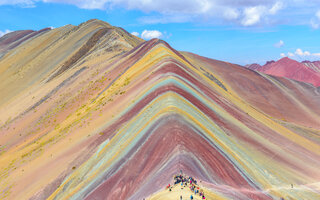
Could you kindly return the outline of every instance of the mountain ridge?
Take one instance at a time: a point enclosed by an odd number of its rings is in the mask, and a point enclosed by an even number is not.
[[[215,60],[186,52],[178,52],[163,40],[140,41],[129,35],[127,40],[112,32],[105,34],[82,56],[50,81],[51,75],[59,70],[68,59],[73,57],[105,25],[91,21],[77,29],[71,26],[55,29],[8,52],[0,61],[0,73],[2,93],[12,98],[0,98],[0,198],[7,199],[114,199],[135,199],[152,198],[155,193],[161,196],[163,190],[172,180],[173,175],[182,172],[201,181],[201,186],[205,188],[207,199],[273,199],[286,198],[317,199],[320,195],[317,191],[320,176],[318,168],[320,161],[320,124],[319,91],[310,85],[256,72],[231,63]],[[47,67],[42,73],[29,74],[22,79],[27,86],[18,90],[7,89],[8,83],[17,84],[14,74],[25,67],[30,62],[37,70]],[[12,51],[23,52],[23,57],[12,56]],[[132,40],[140,43],[133,47],[125,41]],[[26,58],[30,58],[29,62],[24,62]],[[179,198],[172,195],[171,199]]]
[[[71,67],[70,63],[77,61],[77,63],[84,61],[86,57],[85,53],[89,53],[87,56],[94,54],[113,56],[122,52],[128,51],[143,41],[131,35],[124,35],[122,31],[117,28],[113,28],[109,24],[99,20],[90,20],[77,26],[69,25],[59,28],[54,29],[31,40],[27,40],[20,44],[20,48],[16,52],[14,48],[3,56],[1,65],[0,66],[0,72],[6,72],[2,75],[12,73],[14,66],[16,68],[22,66],[18,71],[15,71],[11,79],[7,83],[3,83],[3,86],[0,85],[0,91],[7,90],[15,90],[14,86],[19,85],[23,82],[29,84],[23,80],[29,78],[24,75],[36,73],[43,77],[46,76],[46,73],[52,74],[50,79],[65,69],[69,69]],[[100,28],[107,28],[108,30],[106,35],[102,34],[102,38],[96,38],[97,45],[90,48],[90,42],[86,43],[88,39],[90,39]],[[37,47],[37,49],[27,47],[31,47],[34,41],[41,41],[45,45]],[[66,52],[58,59],[53,56],[56,50],[58,53],[62,50]],[[78,35],[73,39],[69,40],[66,38],[71,38],[74,34]],[[49,59],[54,59],[55,63],[49,63]],[[78,54],[69,53],[77,50]],[[91,50],[95,52],[87,52],[84,50]],[[18,58],[16,54],[22,55]],[[70,41],[71,43],[67,44],[63,44]],[[30,58],[25,59],[25,55]],[[45,64],[45,68],[41,67]],[[17,87],[17,91],[21,90]],[[7,99],[11,98],[9,95]],[[43,62],[44,59],[48,60]],[[32,57],[33,54],[36,57]]]
[[[254,70],[259,71],[266,74],[287,78],[303,82],[310,83],[316,87],[320,87],[320,62],[318,61],[310,62],[312,61],[307,61],[299,62],[294,60],[287,57],[284,57],[277,61],[270,61],[268,62],[264,65],[255,64],[247,65],[244,67]]]

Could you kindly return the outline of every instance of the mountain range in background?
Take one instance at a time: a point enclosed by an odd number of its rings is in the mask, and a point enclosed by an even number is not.
[[[320,96],[319,87],[282,77],[268,75],[230,63],[207,58],[188,52],[179,52],[163,40],[155,39],[145,41],[120,28],[99,20],[90,20],[77,26],[71,25],[38,31],[19,31],[7,34],[0,39],[0,192],[0,199],[12,200],[73,199],[104,199],[108,200],[121,199],[140,200],[144,198],[154,200],[177,200],[181,194],[190,199],[189,188],[170,191],[164,189],[169,183],[173,184],[173,176],[181,172],[198,180],[199,186],[205,193],[206,199],[268,200],[275,199],[320,199]],[[294,75],[301,71],[305,73],[302,77],[317,85],[317,77],[314,72],[318,63],[301,63],[285,58],[277,62],[270,62],[265,68],[280,75]],[[256,66],[256,71],[265,66]],[[201,197],[194,195],[196,200]]]
[[[246,65],[247,68],[275,76],[288,78],[294,80],[312,84],[316,87],[320,87],[320,61],[312,61],[314,62],[308,61],[299,62],[297,61],[286,57],[283,58],[277,61],[269,61],[264,65],[254,64]]]

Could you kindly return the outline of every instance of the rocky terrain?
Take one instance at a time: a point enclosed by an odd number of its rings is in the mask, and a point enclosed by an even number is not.
[[[21,31],[10,33],[0,38],[0,95],[0,199],[134,199],[178,199],[164,191],[174,175],[181,171],[197,179],[208,196],[217,199],[320,199],[320,90],[312,85],[282,77],[272,76],[233,64],[207,58],[188,52],[178,52],[164,41],[157,39],[145,41],[105,22],[97,20],[91,20],[76,26],[68,25],[50,30],[36,31]],[[301,66],[315,67],[313,63],[305,63]],[[313,84],[318,84],[317,79],[312,77]]]

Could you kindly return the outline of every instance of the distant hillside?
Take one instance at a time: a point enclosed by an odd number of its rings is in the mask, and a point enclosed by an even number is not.
[[[281,59],[275,62],[276,61],[271,61],[262,66],[258,64],[253,64],[245,66],[250,69],[262,72],[266,74],[282,77],[284,77],[295,80],[303,82],[310,83],[319,88],[320,84],[320,61],[311,62],[309,61],[298,62],[294,60],[287,57],[285,57]]]

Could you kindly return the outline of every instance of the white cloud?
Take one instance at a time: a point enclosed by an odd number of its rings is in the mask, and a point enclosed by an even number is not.
[[[124,8],[130,10],[138,10],[148,14],[140,21],[148,23],[179,23],[192,21],[197,22],[202,19],[215,22],[222,23],[230,21],[230,22],[245,26],[252,26],[261,23],[269,23],[268,17],[276,14],[285,7],[282,2],[285,0],[213,0],[136,0],[0,0],[0,5],[13,5],[15,4],[27,6],[31,6],[36,5],[37,2],[54,3],[61,3],[74,5],[80,8],[87,9],[99,9],[104,10],[116,8]],[[298,0],[286,0],[286,2],[291,2],[292,4]]]
[[[302,51],[299,47],[295,52],[296,55],[301,56],[310,56],[311,55],[310,52],[306,51]]]
[[[279,1],[280,2],[277,2],[273,5],[269,11],[270,14],[274,15],[275,14],[284,7],[283,3]]]
[[[311,28],[312,27],[314,29],[318,29],[320,27],[320,23],[313,19],[310,21]]]
[[[170,33],[165,32],[167,31],[161,32],[158,30],[144,30],[141,34],[138,32],[132,32],[131,34],[136,36],[139,37],[144,38],[142,39],[149,40],[155,38],[167,39],[171,37],[173,35]]]
[[[320,53],[312,53],[312,56],[319,57],[320,57]]]
[[[316,29],[320,28],[320,10],[319,10],[315,13],[315,17],[311,19],[310,23],[312,28],[315,29]]]
[[[294,53],[290,52],[286,53],[288,54],[282,53],[279,55],[282,57],[287,57],[285,56],[293,57],[297,59],[319,59],[320,57],[320,53],[311,53],[308,51],[303,51],[302,49],[298,48]]]
[[[161,38],[163,35],[163,33],[157,30],[145,30],[141,33],[141,37],[146,40],[149,40],[155,38]]]
[[[22,7],[34,7],[35,3],[35,0],[0,0],[0,6],[3,5],[18,5]]]
[[[0,30],[0,37],[1,37],[6,34],[11,32],[13,31],[7,29],[3,31]]]
[[[318,10],[315,15],[320,21],[320,10]]]
[[[240,15],[240,13],[237,9],[233,8],[226,8],[223,14],[224,18],[229,20],[233,20],[238,18]]]
[[[98,9],[102,10],[106,9],[108,4],[111,3],[119,1],[120,0],[40,0],[46,3],[61,3],[74,5],[80,8],[87,9]],[[32,0],[35,1],[37,0]]]
[[[245,8],[244,13],[244,17],[242,21],[241,22],[242,25],[246,26],[250,26],[256,24],[260,21],[261,17],[261,16],[264,12],[265,7],[261,6],[257,6],[259,7],[253,7]]]
[[[277,43],[273,45],[277,48],[282,48],[280,47],[284,46],[284,42],[281,40]]]
[[[131,34],[135,36],[139,37],[140,34],[137,32],[132,32]]]
[[[295,54],[300,55],[298,56],[303,56],[304,53],[303,52],[299,47],[297,50],[296,48]]]
[[[265,17],[269,15],[274,15],[285,6],[283,4],[282,2],[276,2],[271,6],[273,7],[268,8],[267,6],[263,5],[256,6],[250,7],[246,7],[243,12],[244,16],[244,17],[241,22],[242,25],[245,26],[250,26],[255,25],[259,23],[263,17]]]
[[[288,52],[288,56],[290,57],[294,57],[296,55],[290,52]]]
[[[146,16],[139,18],[139,21],[143,23],[144,24],[158,24],[175,23],[182,23],[190,21],[192,21],[192,17],[189,15],[175,15],[177,14],[169,15],[170,14],[163,16],[162,15]]]

